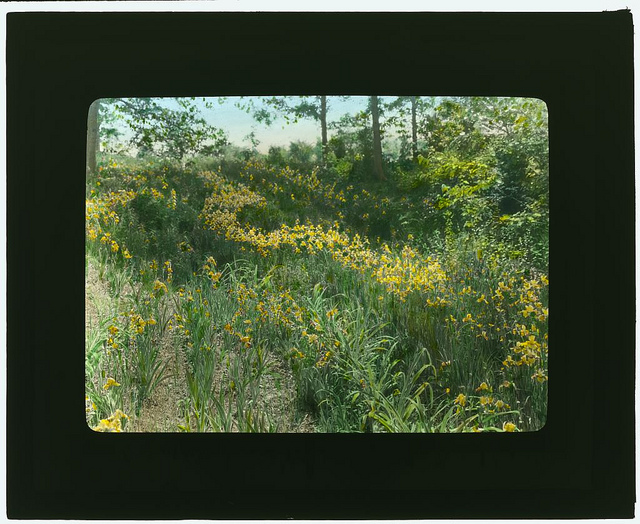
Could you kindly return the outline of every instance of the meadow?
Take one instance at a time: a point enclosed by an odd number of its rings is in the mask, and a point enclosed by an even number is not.
[[[481,196],[490,193],[496,175],[484,162],[421,160],[417,168],[398,168],[386,183],[357,175],[357,157],[345,169],[345,158],[334,158],[331,165],[272,154],[199,156],[188,162],[156,157],[105,155],[86,185],[86,421],[95,431],[224,432],[530,432],[544,427],[547,410],[548,364],[548,255],[531,231],[549,231],[534,206],[525,213],[488,213]]]

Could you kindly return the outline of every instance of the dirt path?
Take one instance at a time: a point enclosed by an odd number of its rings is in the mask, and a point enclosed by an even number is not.
[[[150,396],[144,402],[139,415],[135,416],[131,406],[121,406],[130,418],[126,428],[126,432],[180,432],[179,425],[185,425],[184,408],[188,405],[189,393],[186,379],[187,361],[183,350],[175,347],[172,335],[166,331],[163,339],[159,341],[159,359],[164,367],[163,378]],[[314,424],[307,414],[301,421],[295,419],[296,405],[295,381],[288,364],[274,355],[266,355],[269,371],[261,378],[260,397],[256,404],[257,409],[273,420],[278,421],[278,431],[286,433],[307,433],[314,432]],[[133,292],[131,285],[125,286],[118,305],[110,294],[108,282],[100,279],[99,272],[89,259],[85,285],[85,325],[87,336],[90,329],[96,330],[102,321],[114,314],[127,303]],[[221,375],[215,379],[216,387],[229,382]],[[99,389],[100,378],[96,376],[90,378]]]
[[[100,279],[97,270],[89,259],[85,282],[85,329],[88,330],[99,325],[101,310],[108,304],[109,296],[108,284]]]
[[[127,431],[132,432],[180,432],[178,425],[184,425],[184,419],[181,406],[188,399],[189,395],[185,378],[186,361],[181,351],[176,351],[170,339],[166,337],[161,343],[159,354],[159,359],[165,366],[162,379],[149,398],[144,401],[139,417],[132,417]]]

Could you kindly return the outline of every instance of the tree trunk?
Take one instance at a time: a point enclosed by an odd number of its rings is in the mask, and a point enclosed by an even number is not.
[[[380,131],[379,119],[378,96],[371,96],[371,108],[373,132],[373,168],[375,177],[380,180],[386,180],[383,170],[382,159],[382,153]]]
[[[87,146],[86,155],[87,155],[86,164],[87,174],[92,174],[96,172],[97,164],[97,154],[99,150],[99,129],[98,118],[100,102],[101,101],[97,100],[90,105],[88,116]]]
[[[417,143],[417,97],[415,96],[410,97],[411,103],[411,110],[412,132],[412,156],[414,161],[417,161],[418,156]]]
[[[328,148],[327,125],[327,97],[324,95],[320,97],[321,106],[320,117],[321,123],[322,155],[322,159],[323,165],[326,165],[327,159]]]

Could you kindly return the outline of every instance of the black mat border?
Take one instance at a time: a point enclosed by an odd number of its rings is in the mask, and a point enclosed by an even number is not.
[[[518,14],[424,13],[10,13],[7,17],[7,178],[8,302],[7,508],[9,518],[172,518],[627,518],[634,511],[634,292],[633,61],[631,13],[622,11],[604,13]],[[87,108],[96,97],[304,94],[528,95],[546,100],[550,112],[551,226],[550,408],[548,424],[538,433],[500,435],[99,435],[88,430],[83,420],[84,286],[84,164]]]

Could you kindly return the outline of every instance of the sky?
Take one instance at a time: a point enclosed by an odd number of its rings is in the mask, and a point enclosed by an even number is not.
[[[225,129],[231,143],[249,145],[246,136],[254,130],[256,139],[261,143],[257,147],[260,152],[267,152],[270,146],[287,146],[294,141],[301,141],[313,144],[320,138],[320,123],[311,119],[302,119],[295,123],[287,124],[283,118],[279,118],[268,127],[255,121],[252,116],[239,109],[235,105],[240,99],[231,96],[221,105],[216,103],[213,111],[203,110],[203,114],[208,122],[215,126]],[[352,97],[346,101],[342,101],[336,97],[328,97],[328,105],[327,116],[329,122],[337,120],[344,114],[354,114],[367,108],[367,97]]]
[[[291,142],[300,141],[314,145],[320,137],[321,132],[319,123],[310,119],[302,119],[295,123],[287,124],[283,118],[277,118],[270,127],[258,122],[248,113],[236,106],[237,102],[244,102],[252,97],[246,97],[244,101],[237,97],[227,97],[221,104],[217,98],[207,96],[206,100],[213,109],[208,109],[206,104],[200,98],[196,101],[202,115],[208,123],[225,131],[230,142],[236,145],[250,147],[248,136],[253,131],[259,143],[257,147],[258,151],[266,153],[271,146],[288,146]],[[338,97],[328,97],[328,107],[327,114],[329,122],[337,121],[345,114],[354,114],[367,108],[367,96],[355,96],[343,101]],[[168,98],[167,107],[178,108]],[[328,130],[329,138],[332,134],[332,130]],[[257,98],[252,99],[260,106]]]

